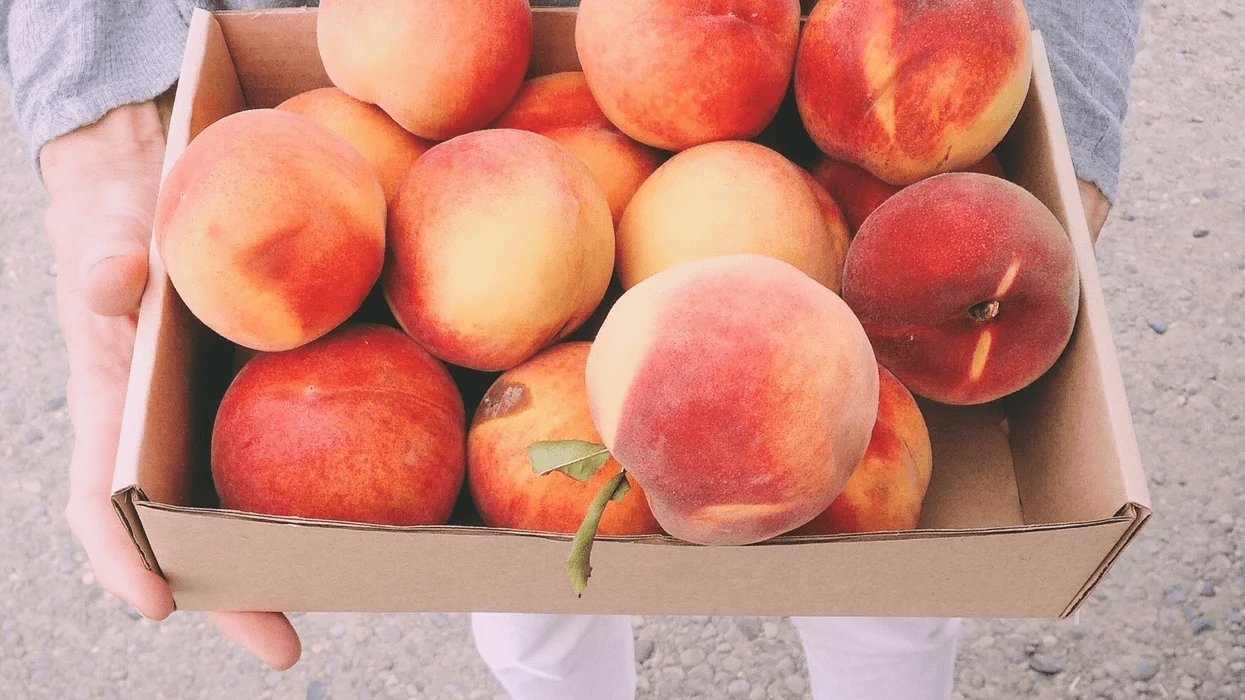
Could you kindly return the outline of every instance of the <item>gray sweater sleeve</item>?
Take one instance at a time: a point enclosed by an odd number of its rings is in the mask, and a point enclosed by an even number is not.
[[[170,87],[179,73],[191,4],[169,0],[87,0],[69,3],[62,0],[0,0],[0,47],[0,72],[10,88],[13,116],[19,130],[26,140],[37,169],[38,150],[49,140],[100,118],[106,111],[119,105],[151,99]]]
[[[1128,107],[1130,79],[1136,52],[1141,10],[1140,0],[1026,0],[1031,22],[1043,35],[1074,166],[1078,176],[1095,184],[1109,200],[1114,201],[1119,181],[1123,142],[1122,125]]]

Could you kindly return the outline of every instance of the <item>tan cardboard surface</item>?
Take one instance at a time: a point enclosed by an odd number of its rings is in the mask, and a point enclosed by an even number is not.
[[[793,541],[787,538],[747,547],[696,547],[665,538],[600,540],[593,550],[594,574],[583,599],[574,599],[562,573],[570,537],[475,528],[395,528],[281,519],[213,510],[206,465],[206,436],[216,401],[228,378],[229,346],[194,320],[176,296],[153,252],[153,278],[144,299],[115,483],[116,502],[139,547],[169,580],[179,607],[197,609],[351,610],[523,610],[660,613],[1060,616],[1073,611],[1148,514],[1148,499],[1076,189],[1058,119],[1040,37],[1035,35],[1036,63],[1029,100],[1000,155],[1008,172],[1047,203],[1070,231],[1082,269],[1083,296],[1075,339],[1051,377],[1013,399],[972,408],[923,404],[934,445],[935,475],[919,531]],[[195,14],[174,113],[166,168],[198,129],[242,107],[269,107],[305,89],[327,84],[314,44],[314,9]],[[574,68],[573,10],[537,11],[536,72]]]

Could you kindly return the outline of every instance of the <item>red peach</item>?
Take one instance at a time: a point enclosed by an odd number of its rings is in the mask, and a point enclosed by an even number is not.
[[[467,451],[468,457],[467,482],[479,513],[488,526],[572,533],[577,531],[594,497],[622,468],[612,457],[586,481],[580,481],[558,470],[538,476],[534,472],[527,448],[536,441],[579,440],[600,445],[601,439],[591,420],[585,388],[584,370],[590,346],[589,342],[567,342],[552,346],[500,376],[484,395],[468,433]],[[621,498],[606,505],[596,534],[617,535],[661,533],[640,485],[628,474],[631,489]]]
[[[395,525],[446,524],[465,477],[465,431],[463,402],[445,367],[397,329],[373,324],[347,325],[302,347],[282,352],[257,354],[244,365],[223,396],[213,428],[211,448],[212,475],[222,507],[258,513]]]
[[[1078,310],[1079,274],[1071,243],[1057,219],[1041,201],[1015,183],[981,173],[944,173],[909,186],[887,200],[865,221],[848,250],[842,295],[867,331],[880,363],[893,372],[912,392],[943,403],[970,404],[994,400],[1029,385],[1054,364],[1070,338]]]
[[[1009,130],[1027,94],[1031,72],[1029,20],[1022,0],[945,0],[941,2],[909,2],[898,0],[842,0],[819,3],[808,13],[794,68],[794,89],[800,113],[811,138],[829,157],[859,165],[890,184],[905,185],[937,173],[962,169],[986,156]]]

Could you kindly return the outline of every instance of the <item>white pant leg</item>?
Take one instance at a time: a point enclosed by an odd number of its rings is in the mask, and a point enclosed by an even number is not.
[[[634,635],[629,616],[618,615],[566,615],[499,613],[472,613],[472,630],[479,654],[513,700],[635,700],[636,672],[634,652]]]
[[[792,617],[791,621],[800,633],[806,654],[811,694],[817,700],[947,700],[952,693],[957,642],[961,623],[959,618]]]

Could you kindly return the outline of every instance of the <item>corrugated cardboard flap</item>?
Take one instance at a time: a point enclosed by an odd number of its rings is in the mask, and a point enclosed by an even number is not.
[[[1122,551],[1135,537],[1152,515],[1152,509],[1148,506],[1130,502],[1121,508],[1116,517],[1127,518],[1132,523],[1083,587],[1059,617],[1066,618],[1076,611],[1110,569]]]

